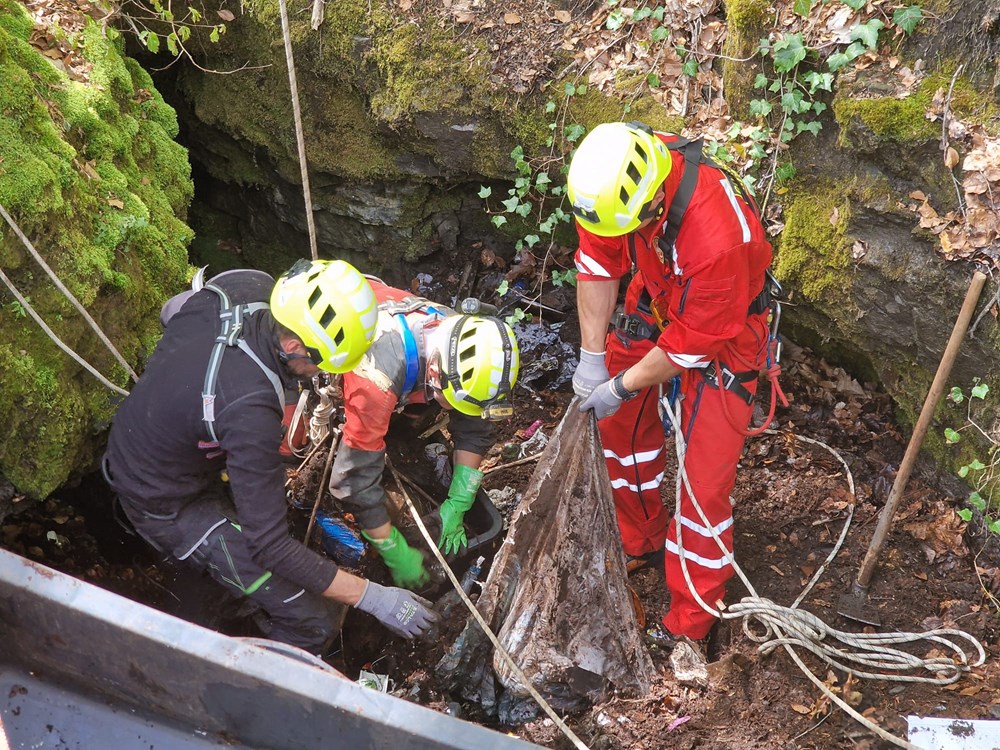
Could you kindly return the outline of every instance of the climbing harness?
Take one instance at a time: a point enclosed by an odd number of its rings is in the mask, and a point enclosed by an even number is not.
[[[665,437],[669,437],[673,432],[673,424],[669,415],[678,399],[681,387],[681,379],[679,375],[670,379],[667,384],[659,383],[659,393],[657,403],[657,408],[661,421]]]
[[[276,392],[283,413],[285,402],[284,388],[278,375],[264,364],[243,338],[243,327],[245,317],[270,308],[266,302],[248,303],[234,306],[224,290],[212,283],[206,283],[202,288],[213,292],[220,298],[220,333],[216,338],[208,363],[202,391],[202,406],[203,420],[212,442],[217,446],[219,441],[214,428],[215,416],[215,402],[217,382],[223,356],[228,349],[235,346],[245,353],[262,370]]]

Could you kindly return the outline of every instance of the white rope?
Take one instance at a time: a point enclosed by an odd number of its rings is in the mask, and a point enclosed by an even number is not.
[[[131,377],[133,382],[137,382],[138,376],[134,370],[112,343],[97,323],[73,294],[61,281],[6,210],[4,206],[0,203],[0,213],[16,235],[34,259],[42,268],[50,278],[54,284],[80,313],[92,329],[119,363]]]
[[[58,347],[83,367],[102,383],[109,388],[127,397],[128,392],[110,381],[67,345],[49,328],[27,300],[17,289],[4,272],[0,269],[0,278],[24,309]]]
[[[303,188],[306,218],[312,259],[318,260],[318,251],[306,157],[305,144],[292,46],[290,34],[286,0],[279,0],[279,6],[292,103],[298,157]]]
[[[849,633],[831,628],[815,615],[797,608],[844,542],[854,511],[855,488],[852,474],[843,458],[829,446],[817,440],[796,436],[800,440],[822,446],[832,453],[844,467],[852,498],[844,528],[833,550],[790,608],[784,607],[758,594],[698,503],[685,468],[686,446],[680,424],[681,399],[677,399],[673,409],[667,409],[673,425],[678,464],[676,491],[675,529],[681,568],[689,591],[705,611],[725,619],[743,618],[743,630],[751,640],[761,644],[757,649],[763,654],[768,654],[781,645],[808,678],[832,701],[860,723],[887,741],[909,750],[922,750],[916,746],[890,733],[859,713],[839,697],[805,665],[792,646],[804,648],[828,664],[856,676],[868,679],[902,682],[921,682],[942,685],[953,683],[972,667],[982,665],[985,660],[985,652],[980,642],[973,636],[961,630],[941,628],[921,633]],[[692,504],[723,554],[730,558],[733,568],[751,595],[719,612],[704,602],[691,580],[683,547],[680,503],[682,486],[686,489]],[[891,645],[928,641],[954,653],[954,658],[942,657],[922,659]],[[951,638],[964,640],[970,644],[977,660],[970,664],[968,653]],[[935,676],[893,673],[923,669]],[[837,647],[831,642],[839,642],[853,651]],[[754,631],[753,625],[760,626],[763,632]],[[766,434],[775,435],[776,431],[767,429]]]
[[[460,582],[457,578],[428,532],[398,473],[387,456],[386,463],[391,472],[412,516],[426,543],[445,572],[448,578],[464,604],[493,645],[497,653],[501,656],[516,678],[560,730],[578,750],[590,750],[568,726],[534,687],[510,655],[502,646],[474,604],[462,588]]]

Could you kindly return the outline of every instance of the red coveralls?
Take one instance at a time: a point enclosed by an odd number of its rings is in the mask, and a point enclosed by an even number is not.
[[[704,376],[704,369],[715,360],[735,372],[759,371],[765,364],[768,339],[767,312],[748,316],[749,305],[762,290],[772,251],[758,218],[721,170],[701,163],[696,188],[683,219],[671,257],[664,257],[657,245],[665,218],[622,237],[599,237],[578,226],[580,242],[575,258],[579,283],[619,279],[634,266],[635,274],[626,292],[625,313],[634,315],[644,288],[668,321],[658,340],[633,340],[614,330],[607,336],[606,363],[611,377],[638,362],[654,346],[660,347],[674,364],[681,367],[682,433],[687,444],[686,469],[697,501],[727,548],[727,555],[721,551],[690,500],[687,490],[682,490],[679,519],[687,569],[698,594],[712,607],[725,595],[725,583],[732,575],[732,509],[730,498],[752,408],[735,393],[713,386]],[[702,609],[687,588],[679,560],[676,528],[661,500],[660,487],[665,471],[665,438],[657,407],[658,388],[644,389],[599,425],[625,553],[638,556],[665,546],[665,573],[672,606],[662,621],[671,633],[696,639],[705,638],[716,618]],[[667,207],[675,194],[684,168],[683,155],[671,150],[672,168],[664,184]],[[756,378],[742,385],[751,394],[756,391]],[[657,134],[667,144],[676,137]]]

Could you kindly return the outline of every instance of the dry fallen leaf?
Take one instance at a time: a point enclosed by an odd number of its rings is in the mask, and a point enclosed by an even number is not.
[[[922,201],[928,200],[926,196],[922,191],[918,190],[913,190],[907,196],[915,200]]]
[[[829,221],[832,226],[837,226],[839,219],[839,209],[835,207],[832,212],[830,216]]]
[[[959,163],[960,159],[957,150],[952,147],[948,147],[944,159],[945,164],[948,169],[952,169]]]
[[[807,715],[811,713],[811,709],[808,707],[801,704],[791,704],[791,708],[797,713],[804,715]]]
[[[406,11],[410,10],[413,4],[412,0],[399,0],[399,6],[402,11]]]
[[[124,209],[124,205],[123,201],[117,198],[109,198],[107,202],[111,206],[120,209]]]
[[[571,21],[572,17],[571,13],[566,10],[555,10],[554,16],[557,21],[561,23],[568,23]]]
[[[507,24],[512,25],[521,24],[521,18],[518,14],[511,12],[504,14],[504,22]]]
[[[455,21],[459,23],[472,23],[475,19],[475,13],[468,11],[455,11],[454,14]]]
[[[230,11],[226,9],[217,10],[217,14],[222,21],[226,22],[231,22],[235,20],[235,15]]]

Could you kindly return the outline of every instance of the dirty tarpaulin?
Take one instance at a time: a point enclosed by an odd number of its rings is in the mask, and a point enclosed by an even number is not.
[[[654,668],[643,643],[627,587],[625,564],[601,444],[592,415],[578,412],[578,399],[574,399],[548,444],[512,518],[508,536],[497,555],[477,607],[519,667],[557,711],[575,711],[611,695],[642,695],[648,692]],[[535,717],[538,709],[471,617],[462,632],[436,668],[440,677],[467,700],[475,701],[506,724],[517,724]]]

